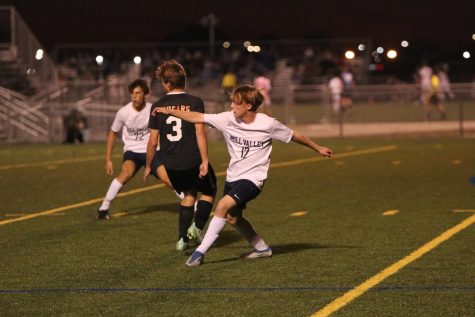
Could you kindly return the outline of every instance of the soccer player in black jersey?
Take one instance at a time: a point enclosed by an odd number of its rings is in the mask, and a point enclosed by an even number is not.
[[[195,238],[201,243],[204,228],[209,217],[216,193],[216,176],[208,160],[208,151],[207,138],[204,123],[193,124],[173,116],[161,114],[156,116],[151,116],[149,121],[150,135],[147,148],[147,161],[144,173],[144,181],[148,177],[151,171],[151,164],[158,142],[162,156],[162,160],[168,174],[171,184],[178,193],[183,192],[185,196],[179,206],[179,234],[178,241],[176,246],[177,250],[185,250],[188,246],[189,238]],[[167,94],[152,105],[151,111],[158,107],[163,107],[185,111],[194,111],[204,113],[204,104],[202,100],[185,92],[186,73],[182,65],[173,59],[162,63],[158,68],[156,74]],[[202,194],[197,204],[195,214],[194,206],[198,193]]]

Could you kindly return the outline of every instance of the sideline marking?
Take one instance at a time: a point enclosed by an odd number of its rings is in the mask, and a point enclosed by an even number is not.
[[[455,209],[452,211],[457,213],[470,212],[475,212],[475,209],[469,209],[465,210],[461,209]]]
[[[27,215],[30,215],[26,213],[8,213],[4,215],[6,216],[4,217],[19,217]],[[49,216],[63,216],[66,214],[64,213],[58,213],[54,214]]]
[[[328,316],[341,308],[370,289],[409,264],[432,250],[445,241],[464,229],[475,223],[475,214],[449,229],[411,253],[402,259],[383,270],[356,287],[337,298],[311,316],[314,317],[319,317]]]
[[[102,202],[104,197],[100,197],[82,202],[52,209],[32,214],[14,219],[0,221],[0,225],[3,225],[35,218],[40,216],[49,215],[59,212],[71,209],[78,208]],[[373,148],[343,153],[336,156],[337,157],[348,157],[367,154],[389,151],[397,149],[396,145],[390,145],[377,148]],[[314,158],[310,158],[271,164],[270,169],[283,167],[330,159],[325,157],[318,157]],[[118,194],[117,197],[123,197],[165,187],[163,183],[155,185],[132,190]],[[226,175],[226,171],[216,173],[216,176],[222,176]]]
[[[0,289],[0,294],[20,294],[43,293],[93,293],[109,293],[132,292],[214,292],[212,293],[221,292],[301,292],[315,291],[320,292],[339,292],[351,289],[351,287],[327,287],[324,286],[320,287],[264,287],[260,288],[256,287],[242,288],[237,287],[233,288],[229,287],[213,288],[168,288],[164,287],[160,288],[78,288],[47,288],[25,289]],[[423,291],[441,292],[452,291],[465,291],[470,292],[475,291],[475,286],[462,286],[458,287],[448,286],[420,286],[388,286],[384,287],[376,287],[371,291],[386,292],[396,292],[400,291],[405,292],[412,291],[416,292]]]
[[[293,217],[298,217],[303,216],[307,214],[307,211],[298,211],[300,212],[295,212],[291,214],[289,215]]]
[[[112,213],[111,217],[115,217],[116,218],[128,215],[128,213],[126,212],[117,212],[113,214]]]
[[[400,210],[390,210],[386,211],[381,215],[386,216],[392,216],[400,212],[398,211]]]
[[[102,156],[85,157],[81,158],[69,159],[51,161],[47,161],[32,163],[24,163],[4,165],[0,165],[0,170],[6,170],[11,169],[28,167],[43,166],[50,166],[66,164],[70,163],[74,163],[90,161],[101,159],[104,159],[104,155],[100,155]],[[119,157],[123,155],[121,154],[116,154],[111,156],[114,158]]]

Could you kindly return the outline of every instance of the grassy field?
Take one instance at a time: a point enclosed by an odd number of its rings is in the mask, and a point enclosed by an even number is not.
[[[0,316],[310,316],[314,314],[338,316],[475,316],[475,144],[473,139],[422,139],[394,139],[318,140],[333,149],[337,155],[331,159],[319,159],[309,150],[299,145],[275,143],[269,180],[262,194],[248,206],[246,214],[257,230],[274,249],[274,257],[265,259],[243,260],[238,257],[250,248],[231,228],[227,228],[207,255],[205,264],[194,269],[183,265],[192,249],[184,253],[175,251],[177,228],[177,197],[153,179],[143,184],[141,174],[123,188],[122,195],[113,202],[110,221],[95,221],[95,213],[111,180],[103,173],[105,144],[90,144],[78,146],[50,145],[3,145],[0,149]],[[228,157],[223,143],[210,143],[210,159],[219,175],[218,179],[221,191]],[[118,145],[114,163],[119,167],[121,155]]]
[[[419,122],[424,120],[424,113],[422,105],[416,102],[412,103],[390,102],[376,102],[372,103],[364,102],[358,102],[353,105],[349,112],[345,113],[343,120],[346,122],[354,122],[358,123],[365,122]],[[320,104],[303,104],[295,105],[291,110],[292,116],[296,123],[318,123],[325,115],[325,111]],[[460,117],[460,110],[462,105],[464,120],[475,120],[475,103],[472,101],[450,101],[445,103],[447,115],[447,120],[458,121]],[[287,117],[285,105],[277,104],[273,106],[274,116],[285,122]],[[332,122],[338,122],[339,117],[330,110],[328,112],[328,119]],[[431,114],[431,119],[435,121],[440,120],[440,115],[434,107]]]

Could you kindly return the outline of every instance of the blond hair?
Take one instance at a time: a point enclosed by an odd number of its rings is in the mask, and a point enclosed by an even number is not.
[[[246,103],[252,106],[250,110],[253,111],[257,111],[257,109],[263,102],[265,97],[259,89],[252,85],[241,85],[234,89],[231,93],[230,97],[232,101],[236,104],[241,105],[239,104]]]

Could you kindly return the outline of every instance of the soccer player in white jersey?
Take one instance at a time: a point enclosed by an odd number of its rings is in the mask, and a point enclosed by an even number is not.
[[[97,219],[101,220],[105,220],[109,219],[109,208],[112,201],[117,195],[121,189],[136,173],[146,162],[147,145],[149,137],[149,124],[150,112],[152,104],[145,101],[146,97],[149,93],[149,87],[145,81],[138,79],[133,82],[128,86],[128,90],[131,96],[131,102],[119,109],[116,115],[108,135],[106,150],[106,164],[105,169],[107,175],[112,176],[114,171],[111,158],[118,131],[122,130],[122,139],[124,144],[123,151],[124,152],[121,172],[111,183],[104,199],[97,213]],[[166,172],[160,158],[160,153],[157,149],[153,161],[152,173],[155,177],[160,179],[166,186],[172,188]]]
[[[292,140],[308,147],[320,154],[328,157],[332,157],[332,150],[318,145],[301,133],[292,130],[277,120],[262,113],[257,113],[257,108],[262,104],[264,97],[256,87],[249,85],[244,85],[236,88],[231,95],[231,111],[214,114],[206,114],[195,112],[176,111],[165,107],[156,109],[155,111],[174,116],[193,123],[203,122],[212,125],[223,133],[231,159],[227,170],[227,174],[223,197],[219,201],[212,219],[201,243],[186,262],[186,266],[199,266],[203,261],[204,255],[216,240],[227,222],[235,226],[236,230],[248,241],[254,249],[243,257],[247,258],[272,257],[272,250],[266,243],[255,231],[250,223],[241,215],[247,203],[259,195],[267,178],[272,148],[272,138],[287,143]]]

